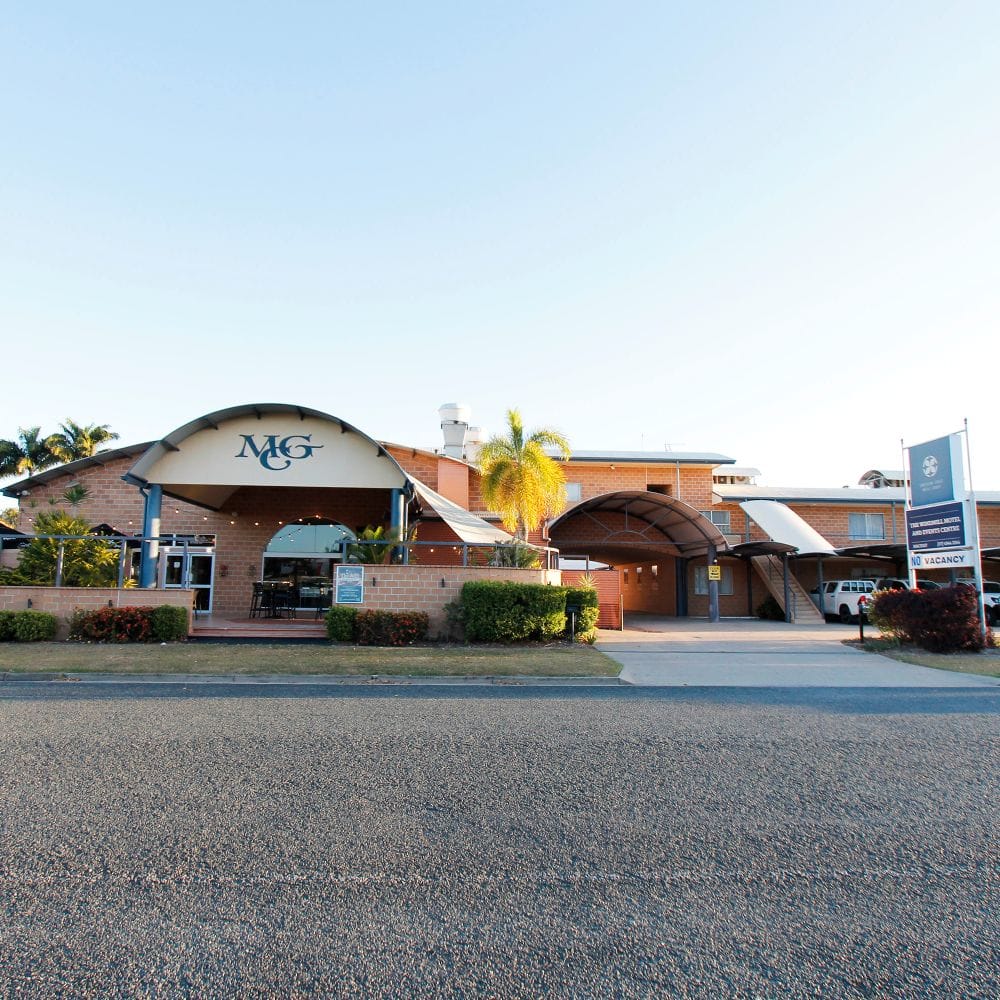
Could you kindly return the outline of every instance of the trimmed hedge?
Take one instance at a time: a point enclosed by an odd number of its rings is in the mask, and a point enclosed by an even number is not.
[[[358,608],[349,606],[333,605],[327,612],[325,617],[326,629],[328,638],[333,641],[350,642],[354,640],[356,628],[356,621],[358,613]]]
[[[153,609],[150,616],[152,642],[170,642],[186,640],[189,632],[189,611],[183,607],[167,605],[163,605]]]
[[[359,645],[386,646],[405,646],[426,638],[429,627],[429,619],[427,614],[422,612],[397,612],[377,610],[359,611],[356,620],[356,638]]]
[[[575,628],[575,636],[587,639],[595,632],[599,616],[599,599],[597,591],[591,587],[564,587],[566,595],[566,605],[577,605],[580,609],[576,617]]]
[[[972,587],[958,585],[931,591],[913,590],[891,590],[876,593],[868,606],[868,616],[883,634],[917,645],[928,651],[942,653],[983,650],[984,646],[978,615],[978,595]]]
[[[426,613],[411,611],[398,612],[379,610],[361,610],[355,607],[333,605],[326,614],[327,635],[332,641],[345,642],[355,642],[360,645],[383,646],[405,646],[426,638],[429,630],[429,618]]]
[[[566,597],[568,588],[539,584],[526,584],[497,581],[471,581],[464,584],[462,590],[463,616],[467,640],[474,641],[504,643],[533,639],[551,640],[559,636],[566,630]]]
[[[49,641],[55,638],[58,625],[57,618],[50,613],[30,610],[18,611],[0,611],[0,641],[26,642]]]
[[[92,610],[76,609],[70,621],[70,639],[85,641],[120,643],[135,642],[159,642],[178,641],[186,638],[188,631],[188,612],[184,608],[168,606],[155,607],[141,606],[126,606],[122,607],[104,607]]]

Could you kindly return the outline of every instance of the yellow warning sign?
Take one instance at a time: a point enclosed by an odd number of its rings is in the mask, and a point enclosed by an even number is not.
[[[711,581],[721,581],[721,566],[717,565],[710,565],[708,568],[708,579]]]

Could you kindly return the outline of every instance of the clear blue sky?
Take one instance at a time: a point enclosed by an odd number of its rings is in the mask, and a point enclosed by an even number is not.
[[[0,321],[4,346],[0,438],[33,423],[53,431],[62,418],[109,423],[130,443],[161,436],[199,414],[245,401],[297,402],[339,415],[379,438],[437,446],[437,406],[456,399],[472,404],[475,422],[499,430],[506,406],[519,405],[529,425],[556,425],[577,448],[713,450],[764,470],[764,483],[843,486],[871,466],[900,466],[899,438],[915,443],[970,424],[977,487],[1000,489],[1000,337],[1000,3],[857,3],[250,4],[4,3],[0,9]]]

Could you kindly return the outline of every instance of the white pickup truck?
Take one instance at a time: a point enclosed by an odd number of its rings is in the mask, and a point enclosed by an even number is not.
[[[878,588],[874,579],[853,579],[824,581],[822,597],[822,603],[817,602],[820,611],[827,619],[837,618],[844,623],[856,622],[859,612],[859,601],[868,600]],[[816,587],[811,593],[814,598],[818,597]]]

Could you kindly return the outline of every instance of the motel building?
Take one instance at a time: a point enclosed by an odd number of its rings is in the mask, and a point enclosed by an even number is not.
[[[364,565],[363,608],[428,611],[433,634],[443,628],[446,608],[469,579],[510,579],[543,583],[573,583],[588,570],[599,588],[602,628],[620,628],[628,613],[647,613],[653,620],[752,616],[770,594],[793,623],[823,622],[809,591],[825,580],[906,576],[903,473],[869,469],[852,488],[757,487],[757,471],[719,453],[575,451],[564,464],[568,506],[529,540],[538,548],[538,567],[512,566],[512,539],[484,503],[475,459],[481,439],[464,406],[450,403],[439,410],[444,443],[436,451],[378,440],[337,416],[290,404],[245,404],[200,416],[156,441],[123,447],[50,469],[6,486],[4,495],[20,503],[19,531],[30,537],[37,512],[71,508],[63,496],[72,486],[85,488],[72,512],[120,547],[119,587],[98,591],[66,587],[0,587],[0,608],[34,607],[67,617],[75,607],[169,603],[192,607],[194,632],[235,635],[266,627],[312,635],[322,629],[322,613],[336,598],[336,567],[360,560]],[[1000,492],[977,496],[984,578],[1000,577]],[[385,562],[367,563],[358,536],[368,528],[382,528],[392,543]],[[5,560],[18,540],[2,525]],[[920,574],[948,583],[949,570]]]

